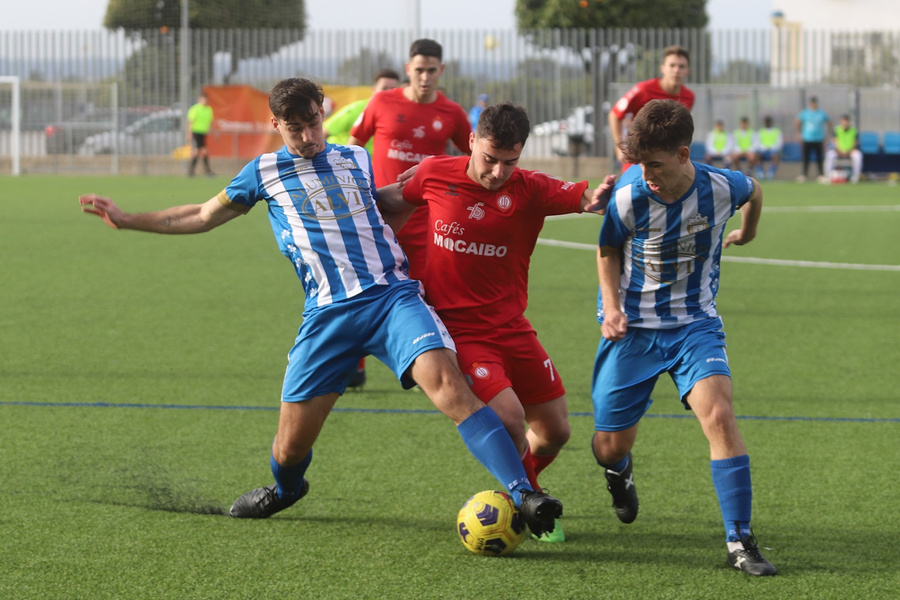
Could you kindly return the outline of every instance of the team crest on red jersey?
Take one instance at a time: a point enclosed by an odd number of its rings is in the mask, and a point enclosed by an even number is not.
[[[511,197],[506,194],[503,194],[497,198],[497,205],[501,210],[505,211],[509,210],[512,206],[512,201]]]
[[[436,131],[440,131],[443,129],[443,125],[442,120],[438,117],[436,117],[432,124],[432,128]]]

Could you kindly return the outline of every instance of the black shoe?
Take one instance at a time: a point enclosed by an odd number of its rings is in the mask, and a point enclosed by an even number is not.
[[[734,568],[742,571],[751,575],[762,576],[771,576],[777,574],[777,570],[761,553],[757,545],[756,539],[752,534],[741,539],[740,541],[744,549],[737,549],[728,553],[728,562]]]
[[[638,498],[633,480],[633,458],[629,452],[627,467],[620,472],[616,472],[605,468],[605,474],[607,481],[607,487],[613,499],[613,506],[620,521],[627,524],[633,522],[637,516],[639,504]]]
[[[522,501],[519,507],[520,513],[534,535],[539,537],[546,532],[552,532],[555,527],[555,520],[562,515],[563,507],[561,501],[548,495],[544,490],[535,491],[529,490],[521,490]]]
[[[266,518],[289,507],[305,496],[309,490],[309,483],[304,477],[300,493],[296,498],[288,499],[282,499],[277,496],[277,488],[275,484],[247,492],[235,501],[230,510],[230,515],[235,518],[250,518],[259,519]]]
[[[352,378],[350,380],[347,386],[349,388],[362,388],[366,381],[366,373],[365,369],[361,369],[356,371]]]

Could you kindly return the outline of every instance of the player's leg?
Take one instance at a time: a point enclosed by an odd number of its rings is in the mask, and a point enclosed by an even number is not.
[[[850,154],[852,171],[851,172],[851,183],[858,183],[860,179],[863,160],[863,153],[858,149],[853,149]]]
[[[830,148],[825,152],[824,167],[825,172],[830,176],[834,169],[834,164],[837,157],[837,152],[834,148]]]
[[[595,426],[592,448],[596,461],[604,470],[607,485],[617,517],[624,523],[631,523],[636,519],[639,503],[633,479],[633,460],[631,451],[637,435],[639,421],[653,403],[650,395],[661,371],[666,367],[659,361],[656,346],[656,331],[630,327],[624,339],[614,342],[601,338],[595,360],[592,392]]]
[[[289,353],[283,384],[278,428],[271,450],[269,465],[277,483],[245,493],[231,507],[231,516],[242,518],[265,518],[292,505],[307,493],[309,485],[305,478],[305,473],[312,459],[312,447],[328,415],[337,399],[345,390],[349,372],[362,352],[355,336],[347,335],[347,331],[359,331],[355,321],[355,306],[349,302],[330,305],[307,317],[301,326],[294,344]]]
[[[379,312],[374,311],[365,317],[378,325],[367,351],[378,357],[395,372],[405,388],[418,384],[438,409],[454,422],[468,449],[510,493],[532,531],[539,534],[546,530],[552,530],[554,521],[562,512],[562,502],[532,489],[515,445],[497,414],[474,395],[459,368],[452,339],[432,307],[427,305],[418,290],[418,285],[415,281],[392,286],[378,300]]]
[[[694,412],[710,445],[710,468],[725,528],[729,562],[733,567],[755,575],[773,575],[777,570],[760,554],[751,530],[752,492],[749,455],[739,431],[732,403],[732,382],[725,349],[725,336],[719,319],[709,319],[682,328],[678,362],[671,372],[684,401]]]
[[[235,501],[230,510],[231,516],[238,518],[266,518],[294,504],[308,492],[309,485],[304,476],[312,458],[312,447],[326,419],[338,397],[337,392],[299,402],[282,402],[277,433],[272,446],[270,465],[276,484],[247,492]]]
[[[191,136],[191,140],[190,144],[191,148],[191,158],[189,166],[188,175],[194,177],[196,165],[199,157],[199,150],[197,134],[192,132]]]

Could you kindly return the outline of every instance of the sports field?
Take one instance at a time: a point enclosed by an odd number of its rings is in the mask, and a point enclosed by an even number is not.
[[[756,242],[726,251],[719,297],[735,380],[735,404],[753,464],[755,531],[766,556],[781,572],[775,578],[753,578],[727,567],[722,523],[709,475],[708,448],[696,420],[681,408],[670,380],[661,379],[635,448],[635,476],[642,512],[631,526],[616,520],[602,474],[591,457],[590,372],[600,331],[595,319],[596,285],[594,246],[601,218],[594,216],[549,220],[532,262],[530,317],[567,385],[573,432],[571,442],[540,482],[565,503],[565,544],[548,545],[528,540],[508,559],[469,555],[455,536],[456,512],[470,494],[499,485],[469,455],[451,422],[435,411],[420,392],[403,392],[387,368],[371,359],[366,391],[343,396],[319,439],[310,472],[311,493],[296,506],[265,521],[242,521],[223,516],[235,497],[269,482],[268,449],[275,430],[281,378],[302,310],[302,289],[276,246],[263,209],[201,236],[169,237],[113,230],[78,209],[77,195],[91,191],[111,196],[129,211],[207,200],[226,180],[22,176],[0,178],[0,488],[0,599],[468,598],[811,599],[897,598],[900,593],[897,511],[900,423],[900,187],[765,183],[765,209]]]

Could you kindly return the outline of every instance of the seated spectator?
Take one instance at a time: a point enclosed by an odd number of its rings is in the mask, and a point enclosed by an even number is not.
[[[750,128],[750,122],[748,117],[742,117],[739,124],[739,128],[735,129],[733,133],[734,144],[731,161],[732,168],[736,170],[741,170],[741,161],[746,160],[748,164],[747,175],[753,175],[757,160],[755,132]]]
[[[860,177],[863,158],[862,152],[858,148],[859,142],[857,129],[851,125],[849,115],[844,114],[840,119],[839,123],[834,130],[834,142],[825,155],[825,172],[835,179],[833,175],[834,167],[837,158],[849,158],[851,162],[851,170],[850,183],[857,183]]]
[[[729,167],[733,150],[733,141],[731,136],[725,129],[724,121],[718,120],[714,123],[714,128],[708,135],[706,141],[706,153],[704,162],[713,166],[715,161],[721,161],[725,167]]]
[[[764,127],[757,132],[757,160],[756,173],[758,179],[774,179],[781,157],[783,145],[783,137],[780,128],[774,126],[772,117],[767,115],[764,119]],[[769,163],[768,171],[765,168],[765,162]]]

